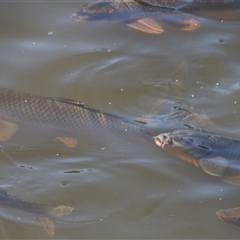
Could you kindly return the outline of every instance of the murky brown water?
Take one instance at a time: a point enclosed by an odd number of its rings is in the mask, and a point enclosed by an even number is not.
[[[136,119],[142,119],[153,115],[153,108],[159,100],[168,99],[167,111],[178,102],[194,112],[205,114],[213,121],[212,131],[222,135],[240,139],[239,119],[240,89],[240,22],[225,22],[202,19],[202,27],[196,31],[185,33],[164,25],[165,33],[161,35],[148,35],[129,28],[121,23],[92,22],[79,24],[70,19],[70,15],[82,6],[83,2],[9,2],[0,2],[1,41],[0,72],[1,86],[40,95],[69,97],[83,101],[94,108]],[[240,206],[239,187],[229,185],[220,179],[209,176],[200,170],[165,153],[155,146],[154,142],[136,138],[128,139],[111,135],[104,137],[97,133],[84,135],[77,149],[70,150],[33,129],[23,125],[18,136],[13,142],[17,147],[8,149],[0,154],[0,186],[11,194],[25,200],[53,205],[68,205],[75,208],[73,214],[57,219],[55,239],[88,238],[135,238],[148,239],[152,238],[177,239],[184,238],[221,239],[239,238],[240,230],[217,219],[215,212],[220,209]],[[32,215],[10,209],[0,208],[0,239],[20,239],[49,238],[37,220]],[[166,114],[165,120],[175,122]],[[160,108],[161,115],[166,112]]]

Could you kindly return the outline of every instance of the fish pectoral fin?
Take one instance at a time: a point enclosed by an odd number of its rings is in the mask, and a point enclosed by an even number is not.
[[[197,20],[186,14],[181,13],[176,11],[165,15],[162,17],[161,18],[162,21],[171,26],[180,30],[185,31],[191,31],[195,30],[200,27],[201,23]]]
[[[225,170],[228,165],[228,161],[224,158],[220,157],[217,157],[213,158],[203,158],[197,161],[202,169],[207,173],[213,176],[217,176],[219,177],[223,176]]]
[[[230,184],[240,186],[240,176],[234,176],[230,177],[224,178],[224,181]]]
[[[75,148],[77,144],[77,139],[72,137],[58,137],[56,138],[66,146],[69,148]]]
[[[50,218],[44,217],[40,217],[39,219],[44,229],[50,237],[54,236],[55,230],[55,226],[54,222],[49,219]]]
[[[17,131],[18,127],[15,123],[8,122],[6,121],[0,120],[0,141],[4,142],[8,140],[13,136],[16,131]]]
[[[127,24],[128,26],[143,32],[153,34],[160,34],[164,32],[163,27],[162,29],[161,25],[151,18],[144,18]]]

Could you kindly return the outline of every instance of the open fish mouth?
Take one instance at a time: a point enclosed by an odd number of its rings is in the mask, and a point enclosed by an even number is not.
[[[164,149],[166,145],[169,146],[169,145],[171,146],[173,145],[173,141],[172,136],[171,138],[168,134],[162,133],[164,134],[159,134],[159,135],[154,137],[155,143],[160,147],[163,149]]]

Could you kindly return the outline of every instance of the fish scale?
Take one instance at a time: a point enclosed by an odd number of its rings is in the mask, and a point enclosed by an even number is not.
[[[88,129],[104,130],[125,133],[136,133],[146,135],[152,135],[152,131],[153,129],[146,125],[115,115],[101,112],[101,111],[85,107],[81,104],[76,103],[76,101],[72,100],[72,104],[70,99],[65,101],[62,99],[42,97],[7,89],[0,89],[0,114],[2,118],[9,120],[40,124],[53,126],[64,130],[68,130],[74,132],[79,132]]]

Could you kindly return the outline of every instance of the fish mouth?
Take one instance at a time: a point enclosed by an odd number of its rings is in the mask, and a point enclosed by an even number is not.
[[[81,16],[77,14],[79,13],[73,13],[71,16],[71,18],[78,22],[86,22],[88,18],[87,16]]]
[[[165,148],[165,146],[173,145],[173,142],[172,137],[168,136],[168,134],[163,134],[165,133],[161,134],[157,136],[154,137],[155,143],[160,147],[163,149]]]
[[[216,212],[216,214],[218,218],[219,219],[223,221],[225,221],[223,216],[224,212],[223,210],[220,210]]]

